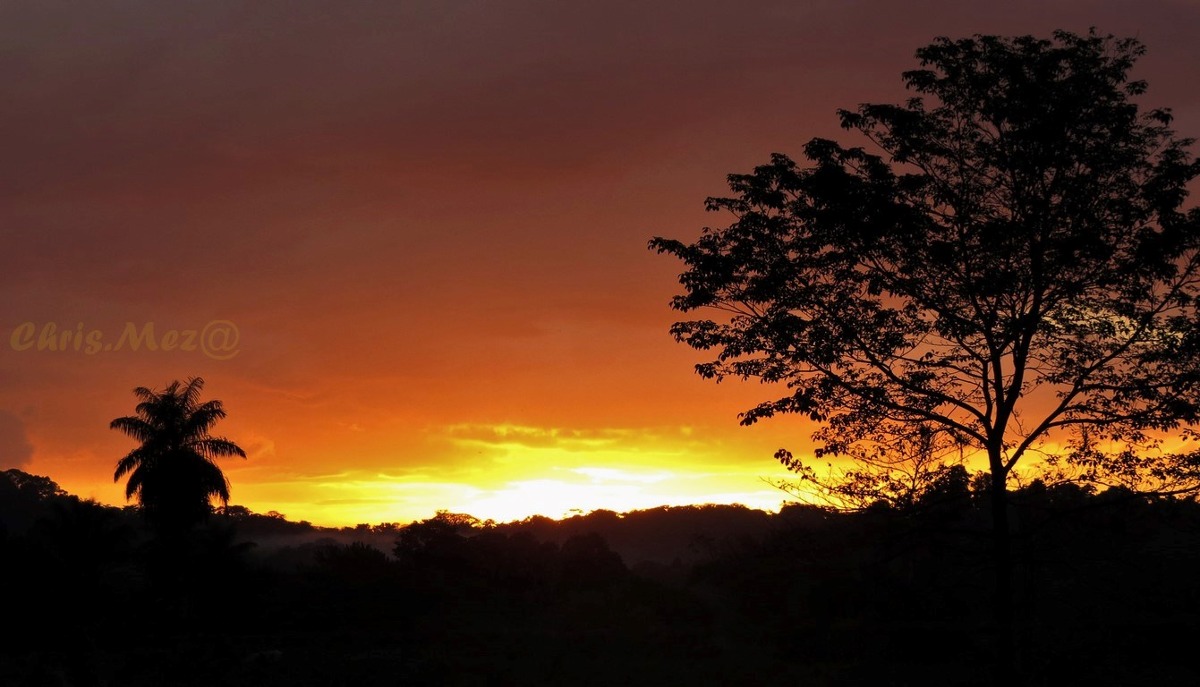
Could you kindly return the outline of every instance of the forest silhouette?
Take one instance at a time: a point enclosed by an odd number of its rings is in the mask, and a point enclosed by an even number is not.
[[[839,113],[842,125],[867,137],[871,150],[815,138],[804,148],[808,168],[779,153],[750,173],[729,176],[732,197],[707,201],[735,221],[690,243],[655,237],[650,247],[684,262],[675,310],[716,315],[674,324],[675,339],[715,357],[695,368],[702,377],[757,379],[785,392],[742,413],[743,425],[793,412],[817,424],[812,458],[782,448],[775,457],[799,476],[781,486],[794,495],[826,498],[768,513],[734,505],[678,507],[499,523],[444,511],[424,521],[324,528],[236,505],[218,460],[247,456],[234,441],[210,433],[226,413],[220,401],[201,401],[201,378],[135,389],[135,412],[109,424],[138,443],[114,467],[134,504],[120,509],[69,495],[49,478],[8,469],[0,479],[0,583],[26,601],[0,654],[0,685],[693,685],[697,684],[930,685],[1191,684],[1200,676],[1188,646],[1199,629],[1200,452],[1188,449],[1200,419],[1200,210],[1182,206],[1200,169],[1164,109],[1140,112],[1134,100],[1147,85],[1126,77],[1144,49],[1136,40],[1056,32],[1050,37],[940,39],[917,52],[923,67],[903,75],[915,96],[903,105],[868,105]],[[811,458],[854,466],[821,474]]]
[[[11,638],[0,650],[0,685],[53,685],[734,684],[990,684],[990,649],[988,493],[956,479],[902,509],[883,504],[849,513],[796,504],[774,514],[736,506],[665,507],[622,514],[602,510],[561,520],[538,517],[499,525],[452,512],[414,523],[324,528],[234,506],[221,508],[194,529],[181,571],[164,583],[155,532],[134,506],[116,509],[68,495],[49,479],[9,469],[0,476],[0,575],[4,588],[29,600],[33,612],[10,616]],[[1200,505],[1190,498],[1035,483],[1013,492],[1015,595],[1019,619],[1017,642],[1028,684],[1189,684],[1197,671],[1187,646],[1195,635],[1200,598],[1193,581],[1200,570]]]

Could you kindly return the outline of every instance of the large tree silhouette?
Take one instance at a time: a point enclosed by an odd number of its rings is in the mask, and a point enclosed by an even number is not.
[[[706,378],[756,378],[788,387],[786,394],[743,412],[744,425],[781,413],[800,413],[819,423],[815,454],[875,459],[923,434],[987,459],[995,546],[998,620],[1007,629],[1010,620],[1008,491],[1015,467],[1032,452],[1059,451],[1088,478],[1150,479],[1163,491],[1195,487],[1196,455],[1166,450],[1161,433],[1195,424],[1200,408],[1200,211],[1183,209],[1187,185],[1200,171],[1165,110],[1140,111],[1134,100],[1147,86],[1127,76],[1144,49],[1136,40],[1056,32],[1051,38],[979,36],[962,40],[940,39],[916,52],[923,68],[902,75],[914,97],[902,105],[870,104],[839,113],[842,126],[866,136],[865,148],[815,138],[805,146],[806,167],[778,153],[752,173],[729,176],[733,197],[708,199],[708,209],[732,213],[735,221],[724,229],[708,229],[693,243],[655,237],[650,247],[680,258],[686,266],[673,308],[683,312],[714,308],[720,316],[676,323],[671,331],[679,341],[716,355],[696,370]],[[811,466],[784,449],[776,457],[805,476],[812,477]]]
[[[198,401],[205,382],[196,376],[183,383],[174,380],[162,392],[140,386],[132,391],[139,400],[134,416],[121,417],[111,421],[110,428],[119,430],[141,443],[117,463],[114,482],[127,475],[126,498],[136,497],[148,522],[161,531],[185,531],[211,514],[213,498],[227,504],[229,497],[229,483],[215,460],[220,457],[247,456],[240,447],[226,438],[211,436],[210,431],[218,420],[227,416],[220,400]]]

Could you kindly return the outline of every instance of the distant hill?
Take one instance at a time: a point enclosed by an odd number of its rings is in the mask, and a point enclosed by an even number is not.
[[[779,523],[776,515],[738,505],[705,505],[697,506],[666,506],[623,513],[601,510],[557,520],[540,516],[504,523],[485,522],[467,514],[454,514],[468,536],[488,529],[511,536],[524,533],[559,546],[573,537],[594,534],[601,536],[629,567],[645,563],[690,565],[726,551],[737,542],[760,541]],[[408,525],[398,523],[366,524],[339,528],[318,526],[306,521],[292,521],[277,512],[256,513],[238,504],[216,509],[215,522],[235,525],[237,540],[258,544],[260,556],[272,556],[282,549],[296,549],[321,543],[366,544],[391,554],[400,531]],[[50,515],[55,503],[77,503],[83,500],[66,492],[50,478],[11,469],[0,474],[0,526],[13,534],[26,531],[40,518]],[[136,512],[136,506],[116,507],[94,504],[131,518]]]

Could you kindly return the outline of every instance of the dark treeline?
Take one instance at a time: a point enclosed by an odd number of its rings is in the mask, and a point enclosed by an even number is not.
[[[117,509],[77,499],[46,478],[11,470],[0,474],[0,578],[7,595],[9,641],[0,654],[0,685],[58,685],[751,684],[860,685],[987,684],[990,628],[987,492],[974,488],[964,472],[923,494],[903,510],[881,506],[845,514],[797,504],[774,514],[733,506],[661,508],[624,514],[600,511],[559,521],[539,517],[500,525],[449,512],[415,524],[327,529],[229,506],[170,548],[150,535],[135,508]],[[1137,496],[1116,489],[1097,494],[1072,485],[1033,484],[1013,493],[1017,536],[1018,662],[1028,684],[1189,684],[1198,674],[1186,646],[1199,628],[1200,508],[1193,500]]]

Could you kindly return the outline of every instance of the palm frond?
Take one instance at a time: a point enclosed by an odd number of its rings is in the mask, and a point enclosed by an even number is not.
[[[128,416],[114,419],[110,424],[110,429],[118,430],[134,439],[142,442],[146,442],[153,438],[155,432],[155,428],[145,420],[139,417]]]
[[[163,418],[167,417],[170,413],[170,409],[167,398],[162,398],[141,402],[135,408],[135,413],[140,417],[153,424],[160,424]]]
[[[200,377],[193,377],[188,379],[185,388],[177,394],[181,399],[185,408],[189,409],[194,408],[204,385],[204,380]]]
[[[223,504],[227,504],[230,497],[230,485],[228,480],[223,473],[215,464],[206,462],[207,469],[203,470],[201,475],[206,497],[214,497],[220,500]]]
[[[135,449],[118,461],[117,467],[114,476],[114,482],[119,480],[122,476],[136,469],[142,465],[149,463],[147,448],[143,445]]]
[[[138,398],[144,401],[150,401],[154,400],[158,397],[158,393],[153,390],[146,387],[140,387],[140,386],[133,389],[133,394]]]
[[[196,407],[189,416],[185,428],[185,433],[196,436],[205,436],[217,421],[226,417],[226,413],[221,402],[217,400],[212,400]]]
[[[126,500],[137,496],[141,504],[142,501],[141,497],[143,492],[143,482],[145,474],[143,470],[134,469],[131,473],[126,485],[125,494]]]
[[[223,437],[210,437],[194,442],[192,445],[195,450],[205,458],[210,460],[219,457],[238,456],[246,459],[246,454],[244,450],[233,442]]]

